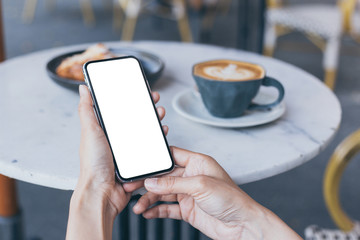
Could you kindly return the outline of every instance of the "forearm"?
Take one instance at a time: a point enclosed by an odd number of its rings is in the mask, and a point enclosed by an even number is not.
[[[67,240],[96,239],[102,239],[107,240],[112,238],[112,232],[113,224],[116,214],[116,212],[107,200],[106,196],[92,190],[90,186],[82,186],[84,187],[79,187],[75,190],[71,199],[70,206],[68,224],[66,238]]]
[[[292,240],[303,239],[295,232],[275,214],[269,210],[259,205],[259,206],[256,212],[256,218],[251,222],[247,225],[243,232],[242,239],[252,239],[273,240],[271,239],[278,240]]]

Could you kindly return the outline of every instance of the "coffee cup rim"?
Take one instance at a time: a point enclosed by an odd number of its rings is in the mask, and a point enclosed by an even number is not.
[[[201,76],[197,75],[194,74],[195,68],[197,65],[206,63],[210,62],[219,61],[231,61],[243,63],[255,65],[259,67],[263,70],[263,74],[262,77],[253,79],[246,80],[232,81],[228,81],[212,79],[206,77],[202,77],[202,75],[201,78],[211,81],[222,82],[232,82],[230,83],[239,82],[244,82],[257,80],[261,80],[265,78],[266,76],[266,69],[260,64],[246,61],[230,59],[212,59],[214,60],[209,60],[200,62],[193,64],[192,69],[192,75],[198,77],[199,77]]]

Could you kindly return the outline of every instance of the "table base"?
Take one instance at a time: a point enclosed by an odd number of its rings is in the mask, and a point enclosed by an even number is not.
[[[9,217],[0,217],[0,239],[5,240],[24,240],[23,231],[22,215],[20,211],[17,215]]]

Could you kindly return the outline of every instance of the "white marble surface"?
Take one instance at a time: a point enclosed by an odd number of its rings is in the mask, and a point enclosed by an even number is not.
[[[337,97],[315,77],[293,66],[277,60],[232,49],[211,46],[170,42],[137,42],[133,43],[108,43],[109,46],[133,46],[157,54],[166,62],[165,72],[153,88],[161,93],[160,105],[166,106],[167,115],[164,121],[170,128],[168,139],[170,144],[211,155],[224,167],[238,184],[254,181],[278,174],[293,168],[313,158],[324,149],[338,129],[341,119],[341,108]],[[79,170],[79,160],[78,153],[80,134],[79,121],[77,113],[78,94],[54,83],[46,74],[45,65],[49,59],[65,52],[84,49],[87,45],[51,49],[8,60],[0,65],[1,84],[0,89],[0,173],[23,181],[60,189],[73,189],[76,184]],[[275,122],[263,126],[243,129],[225,129],[208,126],[189,121],[176,113],[171,106],[172,99],[178,92],[194,87],[195,83],[191,76],[191,66],[200,61],[220,58],[234,59],[259,63],[267,69],[268,75],[277,78],[284,85],[286,93],[285,98],[287,110],[283,117]]]

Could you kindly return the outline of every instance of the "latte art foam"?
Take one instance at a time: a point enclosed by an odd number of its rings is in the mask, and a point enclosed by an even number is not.
[[[205,79],[221,81],[242,81],[257,80],[263,78],[265,73],[264,69],[260,66],[255,64],[245,62],[230,60],[214,60],[210,61],[204,62],[194,65],[193,74],[197,76],[201,77]]]
[[[223,80],[237,80],[250,79],[255,77],[256,73],[255,72],[245,68],[242,68],[237,65],[233,64],[230,64],[225,67],[216,66],[212,66],[204,67],[203,72],[204,70],[204,73],[212,77],[217,78]]]

